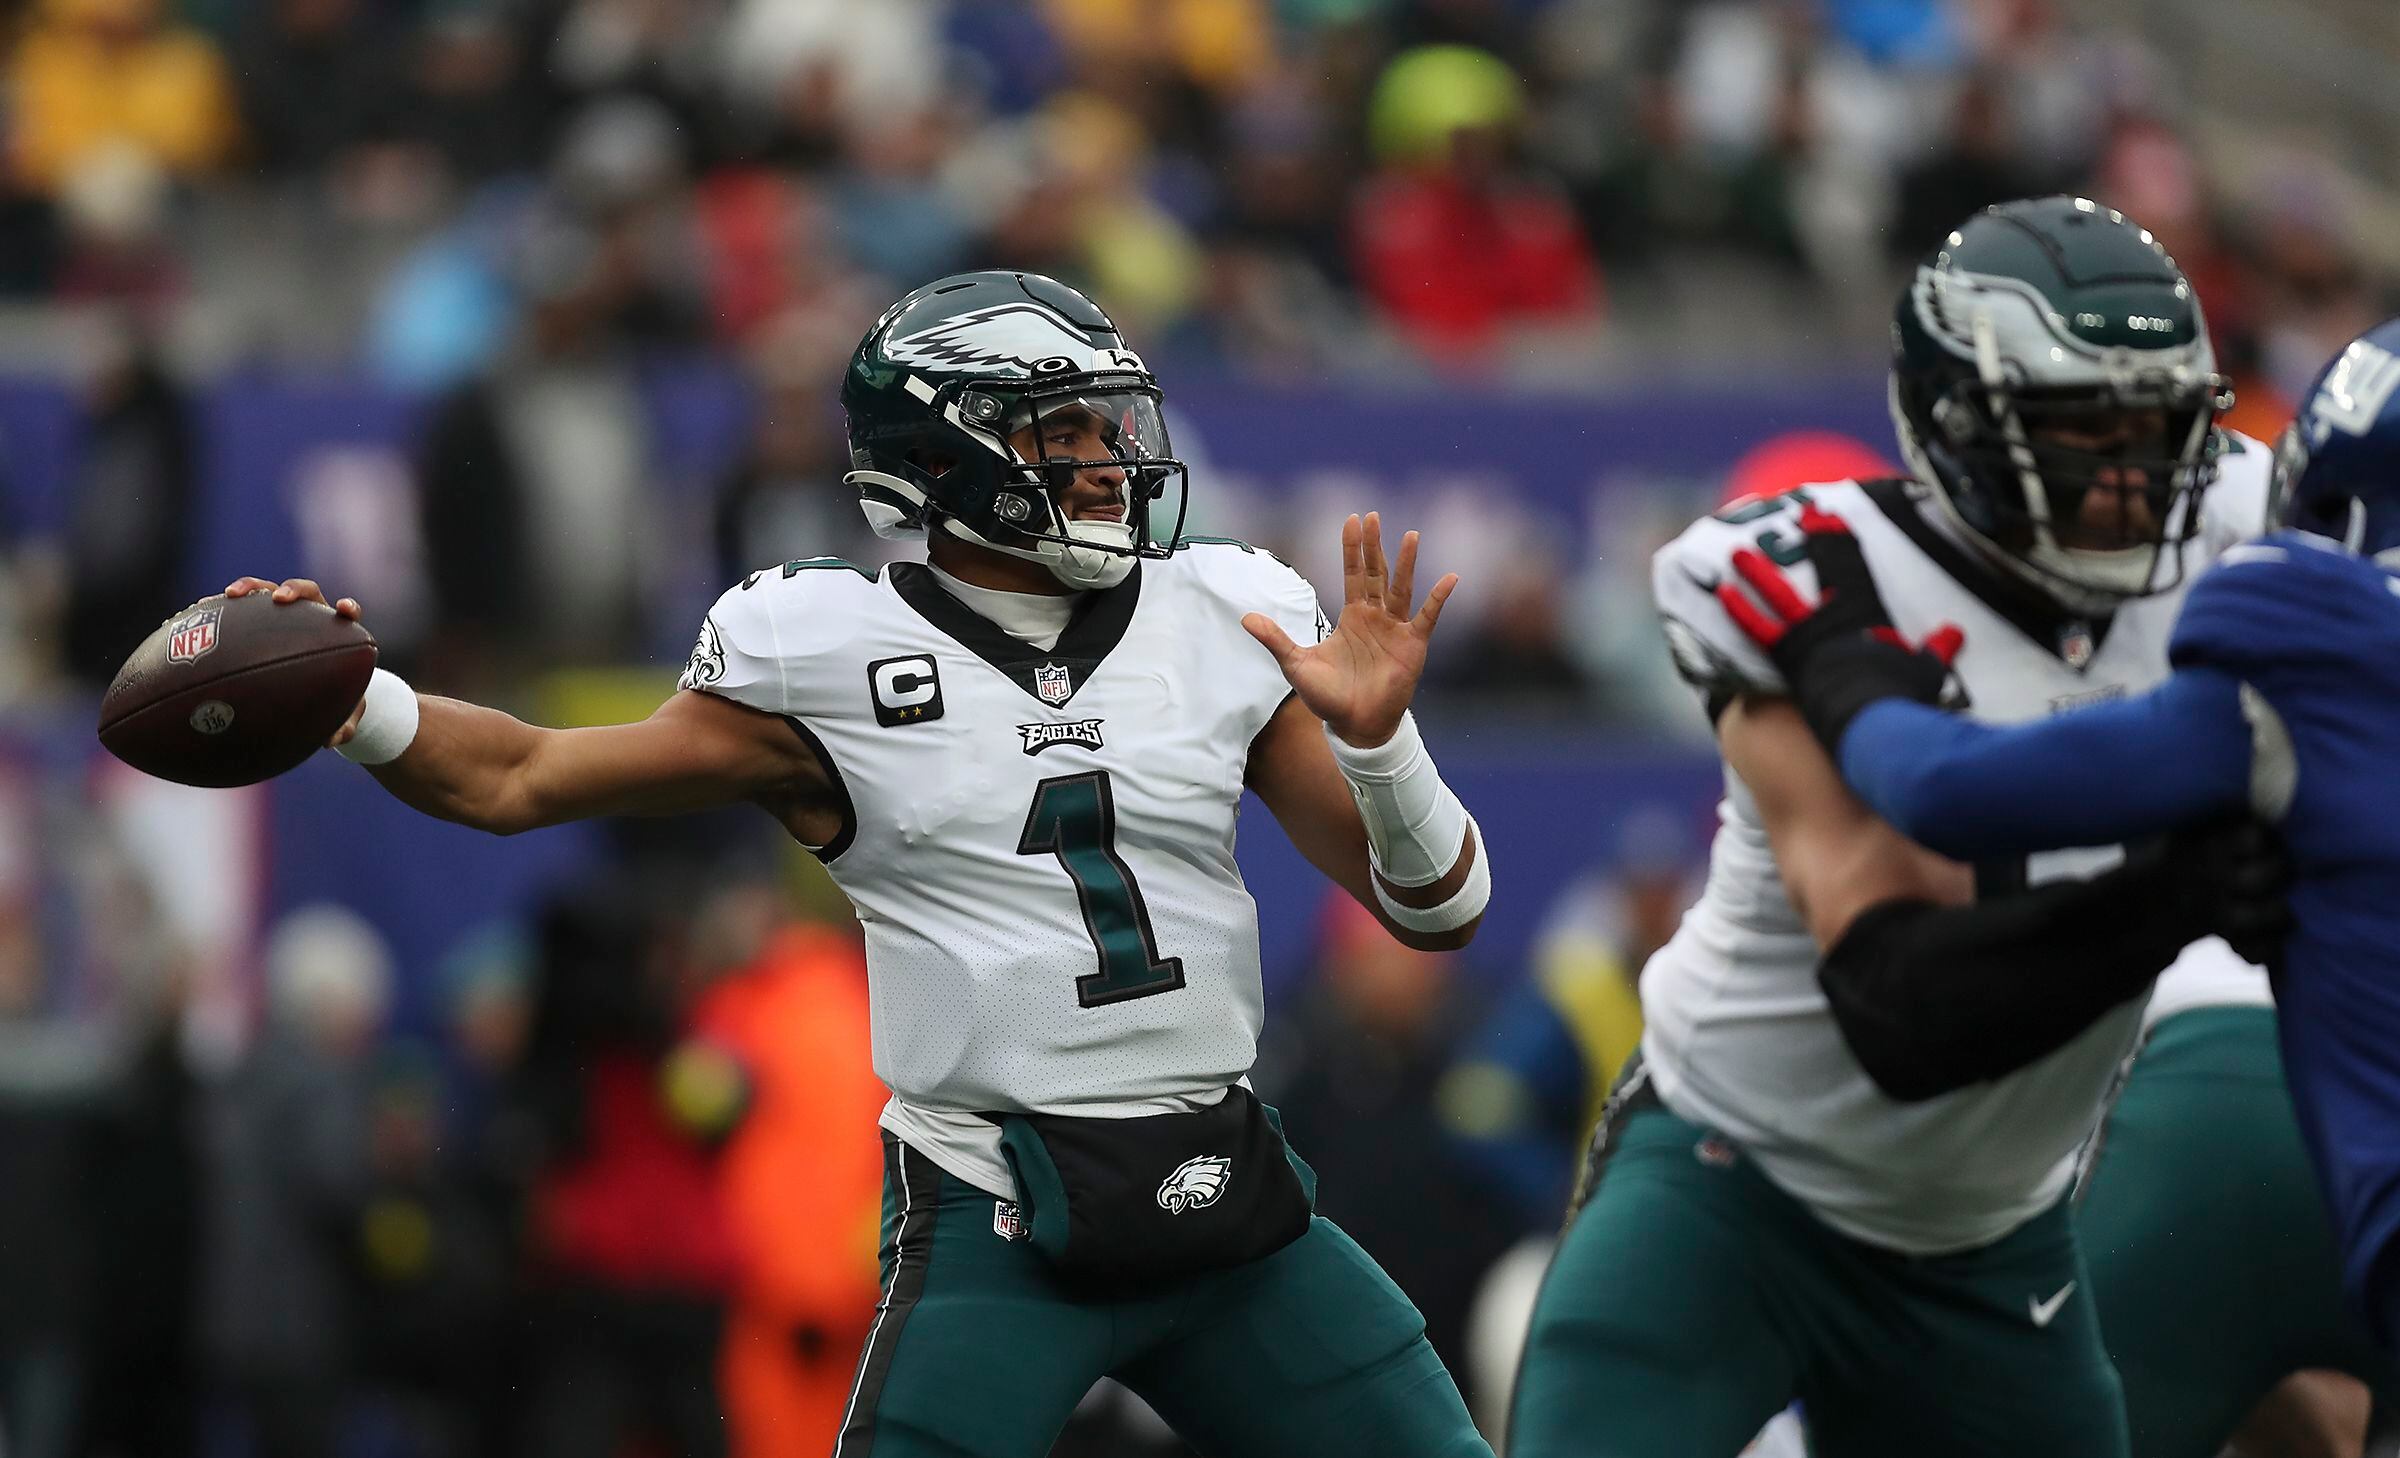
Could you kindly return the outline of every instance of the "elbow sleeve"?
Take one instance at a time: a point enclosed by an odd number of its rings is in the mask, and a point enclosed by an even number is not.
[[[1940,914],[1933,904],[1919,899],[1881,902],[1858,916],[1819,964],[1818,978],[1843,1039],[1867,1076],[1888,1097],[1903,1102],[1924,1101],[1972,1082],[1958,1067],[1964,1052],[1955,1020],[1945,1017],[1939,1026],[1922,1015],[1928,1008],[1939,1017],[1948,1011],[1942,998],[1907,997],[1911,953],[1924,919]]]
[[[2182,948],[2207,930],[2192,924],[2180,897],[2150,895],[2156,876],[2147,866],[2128,866],[2089,881],[2068,883],[1977,905],[1947,908],[1911,898],[1882,902],[1858,916],[1819,964],[1819,981],[1850,1052],[1882,1093],[1903,1103],[1926,1100],[2014,1072],[2062,1048],[2108,1012],[2141,993]]]

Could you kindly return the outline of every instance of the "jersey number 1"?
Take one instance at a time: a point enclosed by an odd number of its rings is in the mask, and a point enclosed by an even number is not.
[[[1076,978],[1079,1004],[1090,1008],[1171,991],[1185,985],[1181,958],[1161,957],[1135,875],[1114,850],[1115,814],[1110,776],[1105,770],[1043,780],[1037,787],[1017,850],[1020,855],[1055,855],[1074,885],[1082,915],[1099,958],[1099,971]]]

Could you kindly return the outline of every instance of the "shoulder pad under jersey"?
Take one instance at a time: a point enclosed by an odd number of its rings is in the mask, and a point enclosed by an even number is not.
[[[2226,548],[2269,531],[2272,525],[2268,520],[2273,452],[2267,445],[2237,432],[2224,431],[2225,443],[2217,462],[2216,476],[2201,499],[2203,544],[2212,557]]]
[[[1738,501],[1696,522],[1654,555],[1652,575],[1654,599],[1677,672],[1711,699],[1746,693],[1782,694],[1787,687],[1770,659],[1733,622],[1714,593],[1719,582],[1738,581],[1731,566],[1732,553],[1745,546],[1762,552],[1784,570],[1804,597],[1814,598],[1815,570],[1806,558],[1797,521],[1802,507],[1810,504],[1845,519],[1861,509],[1871,510],[1858,483],[1848,481],[1806,486],[1775,496]]]
[[[1254,611],[1271,616],[1299,645],[1318,643],[1332,628],[1312,585],[1275,553],[1231,538],[1201,536],[1180,538],[1172,556],[1160,566],[1188,578],[1202,591],[1222,601],[1238,615]]]
[[[714,693],[767,713],[793,714],[788,667],[849,638],[865,608],[866,595],[879,592],[878,574],[833,557],[798,560],[756,571],[721,596],[704,619],[690,658],[678,682],[678,688]]]
[[[2196,580],[2185,601],[2169,648],[2176,666],[2211,664],[2248,677],[2353,651],[2366,622],[2380,623],[2393,609],[2391,576],[2376,566],[2298,532],[2280,532],[2229,548]]]

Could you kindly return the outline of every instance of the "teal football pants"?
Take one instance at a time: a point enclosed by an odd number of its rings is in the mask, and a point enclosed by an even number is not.
[[[2104,1338],[2124,1383],[2134,1458],[2213,1458],[2259,1400],[2293,1371],[2315,1367],[2343,1371],[2369,1384],[2387,1409],[2396,1396],[2391,1364],[2341,1298],[2339,1257],[2283,1079],[2272,1008],[2196,1008],[2166,1017],[2150,1032],[2098,1137],[2079,1193],[2075,1219],[2091,1270]]]
[[[2127,1458],[2121,1391],[2108,1362],[2065,1201],[1987,1247],[1936,1256],[1910,1256],[1842,1236],[1767,1179],[1729,1139],[1673,1115],[1630,1078],[1600,1132],[1588,1202],[1563,1236],[1537,1304],[1509,1424],[1509,1458],[1732,1458],[1795,1396],[1801,1401],[1814,1455],[1825,1458]]]
[[[1141,1299],[1083,1299],[1063,1291],[1030,1243],[998,1233],[995,1197],[956,1179],[887,1134],[882,1259],[886,1291],[864,1351],[835,1458],[1041,1458],[1092,1383],[1109,1375],[1142,1397],[1189,1442],[1212,1458],[1491,1458],[1412,1304],[1361,1249],[1329,1221],[1317,1217],[1299,1241],[1248,1265],[1192,1279]]]

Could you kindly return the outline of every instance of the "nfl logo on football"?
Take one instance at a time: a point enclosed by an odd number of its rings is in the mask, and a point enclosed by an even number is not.
[[[170,663],[189,663],[213,650],[218,641],[218,627],[222,608],[212,607],[200,610],[174,622],[170,631],[168,654]]]
[[[1071,697],[1072,687],[1069,672],[1065,667],[1051,663],[1044,663],[1035,670],[1035,687],[1037,695],[1043,702],[1053,705],[1061,705]]]

